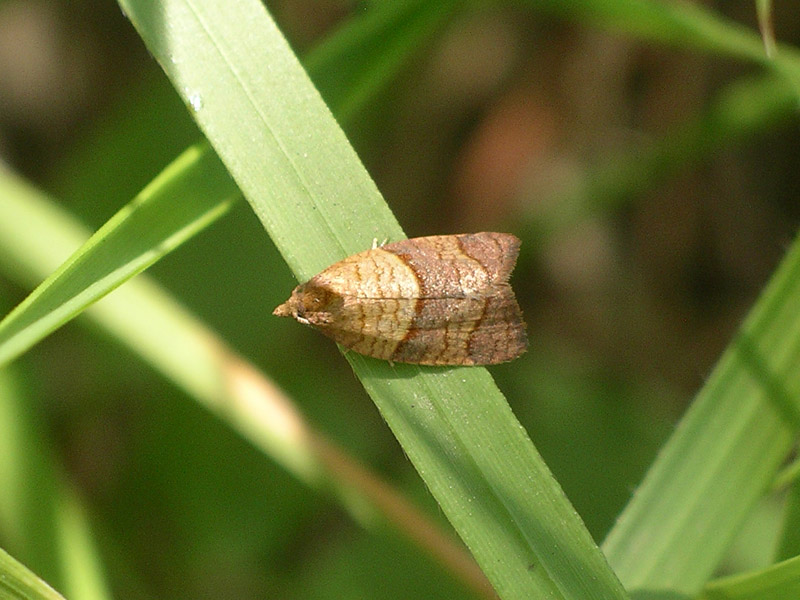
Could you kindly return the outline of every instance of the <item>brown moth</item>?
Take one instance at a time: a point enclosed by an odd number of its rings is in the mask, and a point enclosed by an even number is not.
[[[314,327],[340,344],[359,353],[385,360],[430,365],[482,365],[499,363],[515,359],[527,349],[527,340],[522,315],[508,280],[517,258],[520,240],[511,234],[486,232],[476,234],[442,235],[403,240],[358,253],[334,264],[294,289],[289,299],[274,310],[273,315],[293,317],[300,322]]]

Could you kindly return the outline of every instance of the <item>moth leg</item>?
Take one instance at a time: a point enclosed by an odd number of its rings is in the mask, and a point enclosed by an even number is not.
[[[378,241],[378,237],[374,237],[372,242],[372,246],[371,249],[376,249],[383,246],[388,242],[388,238],[384,238],[382,242],[379,245]]]

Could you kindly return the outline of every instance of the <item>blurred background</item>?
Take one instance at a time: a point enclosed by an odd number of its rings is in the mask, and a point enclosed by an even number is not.
[[[513,283],[528,323],[531,349],[521,360],[492,368],[501,390],[599,543],[782,257],[800,220],[800,140],[795,99],[763,85],[755,66],[678,47],[656,45],[585,22],[534,11],[520,2],[464,11],[448,22],[389,86],[341,123],[408,236],[490,230],[515,232],[524,242]],[[303,486],[100,331],[77,321],[55,333],[13,366],[45,436],[89,507],[114,591],[119,598],[396,597],[397,586],[414,597],[461,598],[466,591],[418,550],[389,531],[365,532],[327,495]],[[94,230],[99,227],[201,134],[115,2],[105,0],[0,0],[0,160],[44,190]],[[231,213],[149,270],[164,287],[288,392],[309,420],[443,523],[443,517],[335,346],[317,333],[269,315],[296,283],[247,204],[241,201]],[[369,7],[368,3],[327,0],[282,0],[266,4],[300,57]],[[792,1],[773,4],[776,37],[787,44],[799,43],[800,15]],[[725,17],[758,31],[753,2],[725,2],[716,7]],[[4,314],[28,294],[0,272],[0,307]],[[777,506],[767,503],[753,520],[752,535],[765,534],[774,524]],[[759,565],[766,557],[749,554],[743,541],[727,562],[730,569]],[[336,72],[324,76],[335,86]]]

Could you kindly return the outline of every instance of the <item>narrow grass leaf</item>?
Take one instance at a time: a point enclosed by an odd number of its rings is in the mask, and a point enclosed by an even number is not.
[[[714,571],[746,515],[771,484],[800,427],[800,407],[797,400],[800,394],[800,314],[796,309],[800,300],[800,241],[795,241],[770,283],[650,470],[603,545],[611,563],[628,589],[655,592],[666,590],[695,595]]]
[[[262,5],[256,1],[224,6],[187,1],[121,3],[151,51],[195,111],[196,119],[299,279],[304,279],[346,255],[369,247],[374,239],[401,239],[403,232]],[[424,369],[347,356],[438,501],[503,598],[624,598],[626,594],[484,369]]]
[[[770,566],[757,572],[740,574],[716,580],[708,584],[698,598],[698,600],[785,600],[800,598],[800,555]]]
[[[31,399],[23,393],[19,376],[10,368],[0,369],[0,531],[7,548],[70,598],[78,600],[105,600],[110,597],[89,521],[78,497],[65,481],[63,474],[57,467],[51,445],[39,433],[46,428],[37,420]],[[2,591],[2,576],[0,576],[0,598],[4,598]]]
[[[791,485],[786,500],[784,519],[782,524],[783,528],[780,537],[776,559],[783,560],[800,555],[800,481],[796,480]]]
[[[772,4],[771,0],[757,0],[756,4],[759,26],[764,45],[765,51],[768,57],[773,57],[776,52],[776,43],[772,18]]]
[[[6,552],[0,548],[0,597],[4,600],[64,600],[64,598],[33,573]]]
[[[94,302],[152,264],[224,213],[239,194],[237,188],[208,147],[203,145],[189,149],[90,238],[73,256],[48,278],[22,303],[0,322],[0,366],[9,362]],[[16,204],[7,199],[0,208],[0,237],[5,245],[16,245],[28,232],[18,226],[21,216],[12,212]],[[4,178],[5,194],[26,193],[9,178]]]

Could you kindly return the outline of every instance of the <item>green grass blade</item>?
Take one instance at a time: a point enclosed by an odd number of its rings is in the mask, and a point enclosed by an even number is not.
[[[239,194],[237,188],[209,148],[205,145],[189,149],[99,230],[64,264],[46,280],[22,303],[0,322],[0,366],[7,363],[100,298],[152,264],[224,213]],[[3,217],[0,221],[0,243],[9,248],[23,244],[22,238],[30,233],[19,226],[24,217],[13,212],[14,207],[22,205],[10,200],[10,194],[28,194],[23,188],[9,177],[4,179],[6,199],[2,206]]]
[[[756,6],[759,25],[764,45],[765,51],[768,57],[773,57],[777,51],[775,36],[772,21],[772,4],[771,0],[756,0]]]
[[[770,566],[757,572],[740,574],[715,580],[707,585],[699,596],[699,600],[788,600],[800,597],[800,555]]]
[[[800,482],[794,481],[791,485],[787,496],[783,526],[776,557],[779,560],[783,560],[800,555]]]
[[[55,591],[28,569],[0,548],[0,597],[4,600],[64,600],[62,596]]]
[[[796,241],[738,334],[720,360],[712,374],[605,541],[604,548],[612,565],[629,590],[671,590],[690,595],[696,594],[715,569],[745,516],[767,489],[791,447],[800,420],[797,399],[800,388],[800,314],[796,309],[800,302],[800,241]]]
[[[351,147],[285,43],[267,45],[264,40],[282,39],[274,23],[251,3],[226,7],[225,15],[236,15],[236,19],[225,18],[200,2],[124,2],[120,3],[188,105],[194,108],[194,117],[256,211],[266,226],[294,272],[301,278],[308,278],[343,254],[349,254],[370,246],[374,238],[401,237],[402,231],[369,178],[352,176],[352,169],[363,168]],[[315,198],[314,209],[303,213],[304,228],[295,227],[297,213],[305,207],[295,196],[300,189],[303,199]],[[344,218],[352,222],[345,236],[331,229],[331,224]],[[372,217],[366,232],[353,226],[366,220],[361,216]],[[309,232],[325,232],[309,245]],[[339,203],[344,191],[351,200],[346,204]]]
[[[55,467],[54,452],[40,433],[44,428],[42,423],[37,421],[29,398],[21,391],[23,387],[12,369],[0,369],[0,531],[8,548],[70,598],[77,600],[103,600],[110,597],[101,563],[93,539],[89,522],[79,498],[64,480],[62,471]],[[0,581],[0,597],[5,597],[2,593],[2,581]]]
[[[196,2],[121,2],[151,51],[190,105],[196,107],[195,117],[298,278],[304,279],[343,256],[369,247],[374,238],[400,239],[404,234],[260,2],[241,2],[223,7]],[[463,537],[502,597],[625,598],[624,591],[506,404],[487,372],[482,369],[431,369],[389,364],[350,355],[349,360],[459,534]]]

